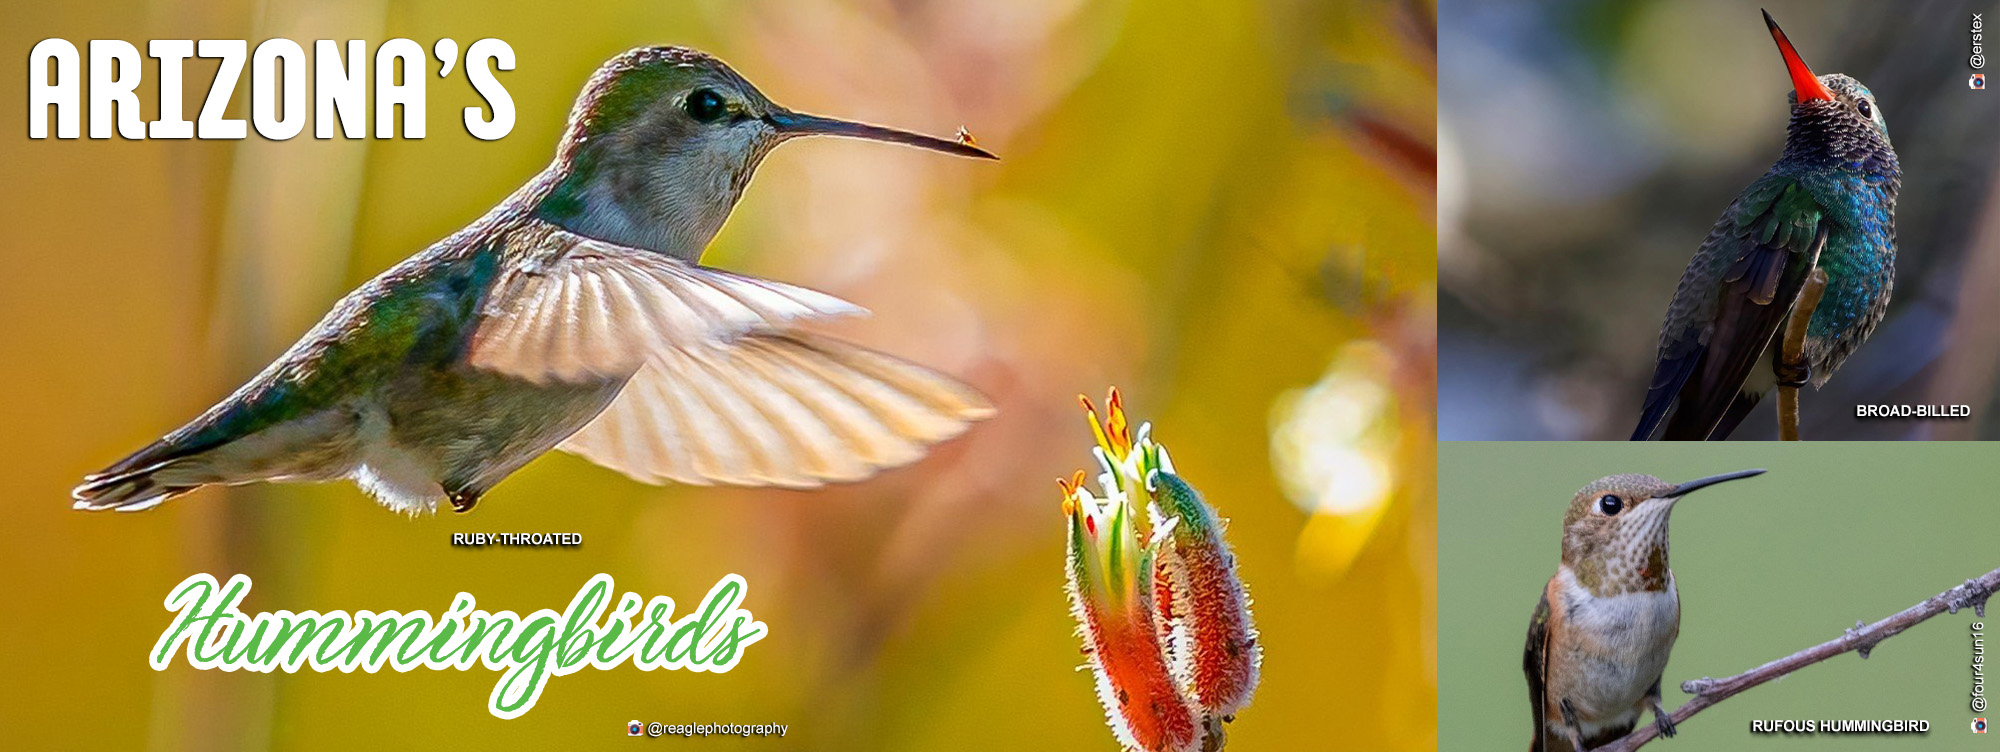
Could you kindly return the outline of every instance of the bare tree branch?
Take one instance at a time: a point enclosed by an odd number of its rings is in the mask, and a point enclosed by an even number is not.
[[[1941,613],[1955,613],[1968,606],[1983,618],[1987,600],[2000,586],[2000,569],[1996,569],[1873,624],[1858,623],[1839,638],[1805,649],[1738,675],[1719,680],[1704,678],[1683,683],[1682,691],[1696,696],[1669,715],[1677,725],[1703,710],[1748,689],[1789,674],[1804,667],[1850,651],[1858,652],[1864,660],[1878,643]],[[1597,752],[1630,752],[1653,740],[1658,734],[1655,724],[1643,724],[1637,730],[1610,744],[1597,748]]]
[[[1810,263],[1807,282],[1797,298],[1784,331],[1780,350],[1781,378],[1778,387],[1779,397],[1778,410],[1781,441],[1800,441],[1798,391],[1806,377],[1806,359],[1803,349],[1811,318],[1823,295],[1828,279],[1826,272],[1815,265],[1822,242],[1815,245],[1814,255]]]

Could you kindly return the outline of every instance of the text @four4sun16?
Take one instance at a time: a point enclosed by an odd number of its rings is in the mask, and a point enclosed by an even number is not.
[[[608,573],[588,579],[561,614],[545,608],[524,616],[475,610],[475,597],[461,591],[440,619],[425,611],[260,612],[251,617],[237,609],[251,588],[251,578],[239,573],[221,587],[210,573],[189,576],[170,591],[163,604],[178,615],[164,631],[148,657],[154,670],[165,670],[185,642],[187,663],[197,669],[298,672],[305,665],[318,672],[363,670],[372,673],[387,665],[402,673],[416,668],[468,670],[475,662],[503,673],[489,696],[488,711],[500,718],[515,718],[532,709],[550,679],[590,666],[607,671],[628,660],[641,671],[662,668],[721,673],[734,668],[746,647],[768,635],[767,627],[742,606],[748,585],[740,575],[728,574],[717,582],[696,608],[674,621],[675,601],[659,594],[641,604],[641,595],[627,591],[607,617],[614,584]]]

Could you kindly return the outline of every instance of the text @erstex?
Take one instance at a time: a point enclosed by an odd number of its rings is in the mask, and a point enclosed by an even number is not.
[[[298,672],[305,665],[318,672],[363,670],[373,674],[386,664],[403,673],[416,668],[468,670],[475,662],[503,673],[487,699],[489,712],[503,719],[516,718],[533,708],[551,678],[574,673],[588,666],[608,671],[629,660],[639,670],[672,669],[724,673],[736,666],[746,647],[768,635],[767,627],[742,606],[748,585],[740,575],[728,574],[716,583],[694,611],[674,620],[675,601],[659,594],[644,602],[639,594],[627,591],[608,615],[614,580],[602,573],[587,581],[561,614],[545,608],[524,616],[475,610],[475,596],[460,592],[440,619],[425,611],[262,612],[250,617],[237,608],[251,590],[251,578],[238,573],[221,587],[211,574],[188,576],[164,600],[166,609],[179,615],[165,628],[148,659],[154,670],[165,670],[184,643],[187,663],[197,669]]]

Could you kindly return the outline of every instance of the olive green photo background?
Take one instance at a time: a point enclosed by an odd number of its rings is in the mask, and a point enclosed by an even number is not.
[[[1758,466],[1768,474],[1703,489],[1683,499],[1671,521],[1671,563],[1682,599],[1682,631],[1663,678],[1663,697],[1670,711],[1688,700],[1678,685],[1689,679],[1730,676],[1838,636],[1858,620],[1874,622],[2000,565],[1994,494],[2000,471],[1993,447],[1867,443],[1762,444],[1487,443],[1443,442],[1439,454],[1439,750],[1526,749],[1532,728],[1521,664],[1525,629],[1542,587],[1559,562],[1561,521],[1573,493],[1592,480],[1615,473],[1647,473],[1675,482]],[[1724,701],[1681,724],[1679,737],[1647,746],[1661,750],[1916,749],[1995,749],[2000,739],[1970,734],[1970,611],[1940,615],[1880,644],[1868,660],[1845,654]],[[1932,722],[1928,736],[1766,736],[1749,734],[1749,722],[1756,719],[1922,718]]]

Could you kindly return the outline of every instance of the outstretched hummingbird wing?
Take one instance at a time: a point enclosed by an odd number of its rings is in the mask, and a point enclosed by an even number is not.
[[[978,393],[942,374],[862,347],[795,329],[801,320],[862,313],[861,308],[820,292],[711,269],[648,251],[597,241],[553,228],[539,228],[516,239],[538,250],[497,281],[467,355],[471,365],[539,382],[629,378],[607,409],[558,447],[644,482],[716,483],[800,487],[864,478],[881,469],[917,460],[928,445],[956,435],[993,410]]]
[[[1661,333],[1659,357],[1633,440],[1650,439],[1665,419],[1667,426],[1661,438],[1687,440],[1722,439],[1731,429],[1751,402],[1739,402],[1739,393],[1786,319],[1827,237],[1819,204],[1789,177],[1771,175],[1759,180],[1723,215],[1684,274]]]
[[[802,332],[763,331],[747,334],[726,345],[689,348],[658,356],[646,364],[596,419],[558,447],[643,482],[811,487],[830,481],[852,481],[920,458],[928,445],[958,435],[973,421],[993,413],[985,400],[972,389],[929,369],[848,343]]]
[[[512,242],[532,248],[523,262],[500,273],[484,306],[468,351],[470,365],[536,382],[584,382],[632,375],[652,357],[729,341],[753,330],[781,328],[796,320],[862,314],[866,310],[824,293],[705,267],[657,253],[595,240],[549,226],[521,232]]]

